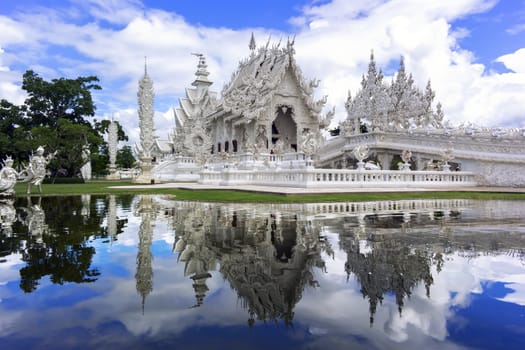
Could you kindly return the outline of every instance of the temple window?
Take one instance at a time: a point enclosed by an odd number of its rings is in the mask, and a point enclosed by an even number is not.
[[[237,140],[233,140],[232,143],[233,152],[235,153],[238,152],[238,145]]]

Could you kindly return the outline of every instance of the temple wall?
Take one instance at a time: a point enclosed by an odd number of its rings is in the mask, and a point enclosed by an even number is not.
[[[525,187],[525,165],[518,163],[496,162],[482,161],[470,159],[465,160],[461,159],[458,159],[454,161],[460,162],[462,170],[472,172],[478,174],[478,181],[480,186],[494,186],[517,187]]]

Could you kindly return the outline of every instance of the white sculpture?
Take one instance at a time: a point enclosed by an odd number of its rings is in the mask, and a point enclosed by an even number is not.
[[[42,191],[41,185],[45,177],[46,173],[46,167],[49,162],[53,159],[56,154],[56,151],[47,155],[46,157],[43,156],[44,152],[44,148],[40,146],[36,149],[36,153],[30,157],[29,165],[21,173],[26,175],[25,180],[28,184],[27,185],[27,193],[30,194],[32,185],[38,186],[40,194]]]
[[[87,144],[83,146],[82,153],[82,159],[84,163],[83,164],[80,170],[81,171],[81,175],[85,182],[91,180],[92,172],[90,155],[89,144],[88,146]]]
[[[411,167],[410,161],[412,157],[412,152],[409,150],[404,150],[401,155],[401,159],[403,160],[403,164],[401,165],[400,170],[405,171],[410,171],[410,165]]]
[[[359,170],[363,170],[365,165],[366,164],[362,161],[367,158],[369,153],[369,149],[368,146],[364,145],[359,145],[354,148],[352,152],[354,156],[358,161],[357,165],[358,165],[357,169]]]
[[[117,123],[112,119],[108,127],[108,142],[109,164],[109,174],[107,178],[111,180],[114,180],[118,178],[116,174],[116,159],[118,143],[118,127]]]
[[[14,195],[14,188],[16,184],[17,180],[18,174],[15,169],[12,168],[13,163],[13,159],[9,156],[3,161],[4,165],[0,172],[0,196],[10,196]]]
[[[138,108],[140,135],[140,152],[139,157],[145,159],[151,157],[151,153],[154,143],[154,122],[153,124],[154,112],[153,108],[154,102],[154,97],[153,82],[147,72],[147,66],[145,65],[143,78],[139,82],[139,89],[137,94],[139,110]]]
[[[152,152],[154,145],[154,125],[153,121],[154,115],[154,97],[153,82],[147,73],[147,67],[145,63],[143,78],[139,82],[139,89],[137,94],[138,100],[138,109],[140,133],[140,144],[136,146],[136,152],[140,161],[141,174],[137,178],[133,179],[133,182],[138,183],[151,183],[155,181],[151,172],[152,166]]]
[[[442,159],[441,169],[444,171],[450,171],[450,164],[448,164],[448,162],[454,159],[453,150],[450,148],[449,148],[445,150],[441,153]]]
[[[381,170],[381,168],[379,164],[373,161],[366,161],[364,165],[364,169],[369,170]]]
[[[404,59],[401,58],[399,69],[391,85],[384,84],[382,70],[377,70],[372,52],[367,75],[363,77],[360,90],[352,101],[350,92],[346,103],[347,119],[343,122],[344,136],[360,133],[359,127],[361,122],[365,122],[371,127],[371,131],[393,131],[417,129],[443,129],[443,113],[440,102],[436,106],[436,111],[432,108],[435,94],[429,81],[424,92],[416,87],[411,74],[407,74],[405,70]]]
[[[321,144],[321,136],[319,132],[315,133],[309,130],[305,131],[304,130],[300,140],[301,144],[301,151],[306,155],[307,167],[313,167],[313,157],[317,152]]]

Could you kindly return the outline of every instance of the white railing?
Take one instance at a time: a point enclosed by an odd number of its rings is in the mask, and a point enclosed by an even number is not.
[[[313,168],[299,169],[277,169],[242,170],[231,168],[222,170],[205,170],[200,173],[200,183],[222,185],[251,185],[314,188],[344,188],[349,187],[353,188],[366,187],[444,187],[477,186],[475,173],[467,172],[423,171],[358,170],[336,169],[317,169]]]

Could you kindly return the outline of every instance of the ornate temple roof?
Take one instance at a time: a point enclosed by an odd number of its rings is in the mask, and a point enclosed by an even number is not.
[[[237,123],[247,123],[262,117],[270,106],[270,102],[275,94],[283,94],[299,97],[304,100],[308,110],[314,118],[320,119],[320,113],[326,102],[326,96],[317,101],[313,101],[313,93],[320,81],[316,79],[305,80],[300,69],[296,63],[295,58],[294,39],[288,39],[286,45],[282,47],[280,42],[270,47],[270,40],[264,46],[256,49],[253,34],[249,45],[251,52],[249,57],[240,61],[238,68],[232,75],[231,79],[224,87],[222,91],[222,108],[213,117],[229,113],[235,117],[243,116]],[[290,72],[297,82],[298,91],[279,89],[280,85],[287,73]]]

